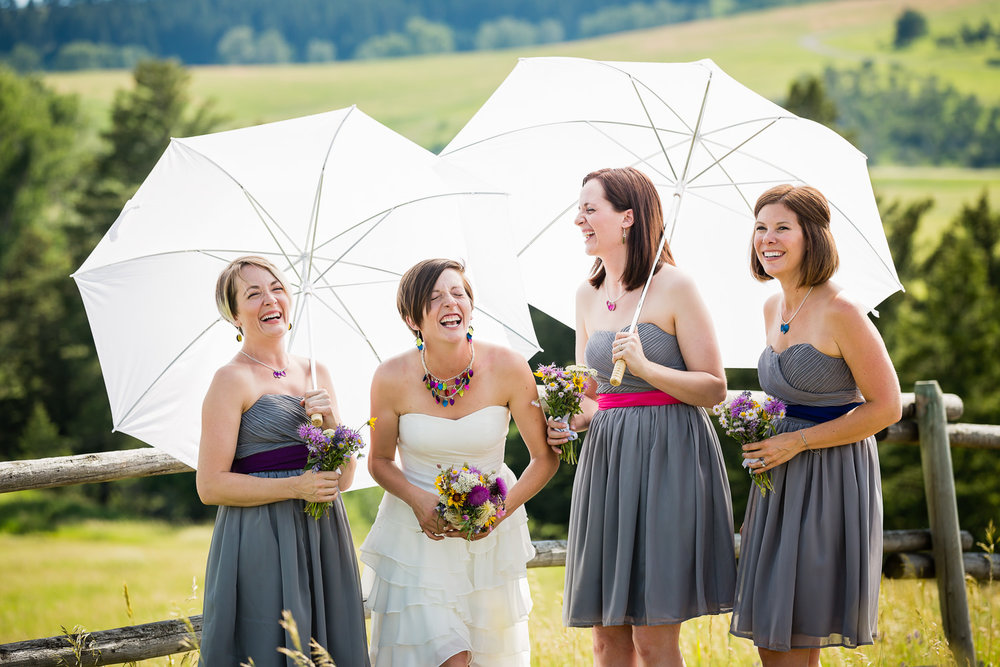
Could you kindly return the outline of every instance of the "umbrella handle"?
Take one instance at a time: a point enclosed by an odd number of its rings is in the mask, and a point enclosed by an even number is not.
[[[322,426],[323,422],[323,416],[318,413],[316,414],[310,415],[310,420],[313,425],[314,426],[318,427]]]
[[[626,367],[626,363],[623,359],[619,359],[615,364],[610,380],[610,385],[618,387],[621,383]]]

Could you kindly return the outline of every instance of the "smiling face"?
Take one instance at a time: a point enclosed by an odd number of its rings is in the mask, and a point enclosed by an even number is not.
[[[754,231],[753,246],[757,258],[767,275],[777,278],[781,276],[797,276],[804,256],[805,244],[803,229],[795,213],[782,203],[773,203],[762,207],[758,213]]]
[[[606,197],[604,186],[599,179],[593,178],[585,183],[581,191],[577,216],[574,221],[583,234],[586,255],[601,256],[615,249],[623,251],[625,247],[622,243],[622,234],[624,229],[632,225],[632,210],[617,212]]]
[[[441,337],[447,340],[461,341],[465,336],[471,318],[472,302],[466,290],[465,281],[461,273],[453,269],[447,269],[440,274],[431,291],[420,322],[416,323],[423,334],[425,338]]]
[[[245,336],[249,337],[258,333],[267,336],[280,336],[287,332],[291,306],[291,302],[283,283],[269,271],[257,265],[247,265],[241,269],[236,280],[236,296],[237,310],[235,314],[235,324],[243,330]]]

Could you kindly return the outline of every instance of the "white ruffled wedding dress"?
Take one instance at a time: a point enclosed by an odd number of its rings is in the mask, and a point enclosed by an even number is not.
[[[526,562],[536,554],[529,537],[525,509],[520,506],[488,536],[476,541],[453,538],[433,542],[422,533],[410,506],[388,492],[384,495],[375,522],[360,549],[363,564],[362,587],[372,619],[370,653],[373,667],[395,667],[439,665],[457,652],[472,651],[472,666],[530,665],[528,622],[531,602],[526,575]],[[517,478],[502,461],[510,417],[507,407],[494,404],[455,420],[418,413],[405,414],[399,417],[399,459],[408,481],[435,494],[434,479],[442,469],[467,463],[487,473],[496,471],[511,487]]]

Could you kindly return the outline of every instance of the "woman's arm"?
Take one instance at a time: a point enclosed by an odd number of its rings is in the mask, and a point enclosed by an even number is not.
[[[576,299],[575,359],[578,365],[586,366],[586,350],[589,334],[587,329],[585,314],[589,300],[593,294],[593,288],[587,282],[578,288]],[[571,417],[569,427],[577,433],[587,430],[592,419],[597,410],[596,395],[596,382],[588,378],[581,405],[582,413]],[[568,435],[564,430],[568,424],[550,417],[546,420],[547,428],[546,433],[548,445],[561,453],[561,447],[569,441]]]
[[[861,308],[837,294],[832,300],[823,317],[825,330],[830,331],[866,402],[841,417],[800,430],[779,434],[760,443],[753,443],[744,447],[744,458],[766,458],[766,467],[753,469],[765,471],[790,459],[802,451],[836,446],[856,442],[874,434],[899,420],[901,413],[900,389],[897,376],[879,333]]]
[[[526,361],[513,351],[503,349],[498,353],[502,355],[501,363],[494,366],[502,375],[502,380],[509,396],[507,404],[518,430],[528,449],[530,457],[529,463],[515,484],[509,490],[505,505],[508,515],[532,497],[552,478],[559,466],[559,458],[546,442],[546,421],[541,409],[531,403],[537,399],[537,391],[534,377]]]
[[[397,384],[402,376],[403,364],[399,357],[384,362],[376,369],[371,386],[371,416],[376,419],[372,437],[368,466],[371,476],[383,489],[407,503],[411,508],[424,534],[431,539],[440,540],[443,533],[449,532],[449,528],[436,511],[438,496],[409,482],[395,461],[399,428],[399,415],[396,411],[395,402],[398,392]]]
[[[712,407],[726,398],[726,380],[712,319],[692,279],[675,268],[666,266],[655,276],[643,307],[647,321],[659,322],[655,312],[655,304],[670,303],[673,311],[673,327],[687,370],[672,369],[651,361],[645,356],[638,334],[617,333],[615,343],[622,348],[611,356],[615,361],[624,358],[631,373],[641,378],[656,388],[690,405]]]
[[[244,388],[253,384],[236,368],[227,365],[217,372],[203,402],[202,427],[196,482],[200,498],[204,504],[248,507],[297,498],[312,502],[329,502],[335,499],[339,491],[336,473],[304,473],[299,476],[283,478],[264,478],[231,472],[244,403],[247,399]]]
[[[302,403],[308,416],[319,414],[323,417],[322,429],[334,429],[343,422],[340,417],[339,407],[333,387],[332,379],[327,368],[323,365],[317,362],[316,369],[319,389],[306,392]],[[330,471],[339,475],[338,486],[340,491],[347,491],[353,483],[357,464],[356,455],[352,455],[337,471]]]

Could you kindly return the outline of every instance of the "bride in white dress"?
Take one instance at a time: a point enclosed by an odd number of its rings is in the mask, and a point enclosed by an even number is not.
[[[415,333],[419,347],[383,362],[374,375],[371,391],[372,414],[376,419],[368,467],[374,479],[386,490],[374,524],[361,547],[362,585],[372,617],[370,650],[372,666],[483,665],[530,665],[528,615],[532,606],[526,578],[526,562],[534,556],[523,506],[556,472],[559,458],[547,445],[543,413],[530,403],[537,398],[534,377],[525,359],[509,349],[483,342],[473,342],[469,325],[473,307],[472,292],[460,263],[442,258],[419,262],[401,278],[396,302],[405,323]],[[440,470],[466,463],[504,478],[509,488],[504,517],[487,533],[467,541],[465,534],[444,523],[435,510],[439,498],[433,483]],[[519,480],[503,462],[505,440],[512,415],[532,458]]]

